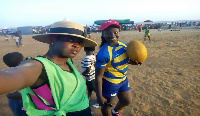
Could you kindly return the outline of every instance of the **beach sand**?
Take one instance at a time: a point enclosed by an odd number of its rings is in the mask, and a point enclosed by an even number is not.
[[[132,40],[137,40],[141,42],[146,46],[148,53],[147,59],[143,63],[142,65],[129,65],[128,70],[127,76],[129,80],[131,87],[132,99],[132,103],[127,107],[126,107],[122,113],[123,116],[142,116],[146,115],[155,116],[177,116],[191,115],[195,116],[200,115],[200,29],[182,29],[184,30],[176,31],[164,30],[160,31],[154,30],[150,30],[151,38],[151,42],[144,43],[144,32],[132,31],[120,31],[120,40],[124,41],[128,43]],[[23,42],[24,46],[19,48],[16,47],[14,40],[13,41],[9,35],[9,42],[4,42],[4,37],[0,35],[0,68],[8,68],[2,61],[2,56],[7,53],[16,51],[21,52],[24,56],[35,57],[38,55],[42,55],[46,53],[48,49],[48,44],[41,43],[36,41],[32,39],[32,35],[23,35]],[[11,116],[12,114],[7,104],[7,99],[4,94],[0,98],[0,116]],[[82,48],[80,53],[73,59],[75,67],[81,72],[80,65],[82,58],[86,55]],[[92,38],[95,38],[95,41],[100,45],[101,40],[100,39],[101,33],[92,33]],[[101,116],[100,108],[95,108],[91,107],[94,116]],[[96,98],[94,92],[92,96],[91,104]],[[95,53],[96,54],[100,48],[97,46]]]

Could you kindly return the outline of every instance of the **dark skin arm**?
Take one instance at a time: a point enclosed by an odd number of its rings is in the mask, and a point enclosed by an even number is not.
[[[98,102],[100,106],[105,105],[103,104],[107,101],[102,95],[102,80],[105,69],[106,68],[97,68],[96,66],[95,73],[95,86],[96,90],[97,102]]]
[[[86,73],[87,75],[90,71],[91,69],[91,65],[90,67],[85,68],[87,69],[82,73],[82,74],[84,77]],[[96,63],[96,61],[94,64],[95,67]]]
[[[43,66],[42,65],[40,62],[33,60],[25,60],[27,61],[23,61],[19,66],[11,68],[5,69],[0,70],[0,95],[8,93],[17,91],[27,87],[33,86],[32,85],[37,82],[38,78],[42,71]]]
[[[90,72],[91,67],[87,67],[86,70],[81,74],[84,76]]]

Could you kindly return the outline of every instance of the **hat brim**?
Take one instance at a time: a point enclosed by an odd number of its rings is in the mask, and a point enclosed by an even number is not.
[[[59,33],[59,35],[68,35],[81,38],[83,39],[83,42],[82,47],[93,47],[97,46],[97,43],[94,41],[90,39],[80,35],[73,34],[63,33]],[[49,44],[49,35],[58,35],[58,33],[49,33],[45,34],[40,34],[32,36],[32,38],[40,42],[46,43]]]

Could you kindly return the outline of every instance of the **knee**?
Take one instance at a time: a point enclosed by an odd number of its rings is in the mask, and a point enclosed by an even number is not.
[[[125,100],[125,104],[127,107],[130,103],[131,105],[132,99],[132,97],[130,97],[130,98]]]
[[[131,104],[132,100],[132,97],[128,97],[128,98],[121,100],[120,99],[120,104],[124,104],[122,105],[127,106],[130,104]]]

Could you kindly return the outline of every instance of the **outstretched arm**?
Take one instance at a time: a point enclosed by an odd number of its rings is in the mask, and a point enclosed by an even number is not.
[[[33,60],[25,60],[27,61],[23,61],[19,66],[5,69],[0,70],[0,95],[5,94],[10,92],[14,92],[20,90],[24,88],[29,87],[34,84],[37,80],[42,71],[42,64],[40,62]]]

